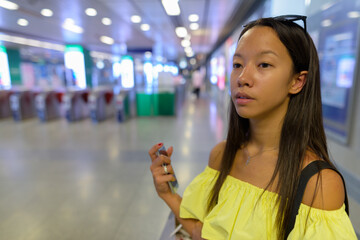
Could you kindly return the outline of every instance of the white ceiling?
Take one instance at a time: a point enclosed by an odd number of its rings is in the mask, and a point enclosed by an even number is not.
[[[21,7],[15,11],[0,8],[0,32],[18,36],[25,36],[30,38],[63,44],[80,44],[90,50],[118,54],[122,52],[122,46],[126,45],[129,52],[142,52],[148,49],[152,50],[154,55],[159,55],[171,60],[175,60],[186,54],[180,44],[181,40],[175,35],[175,26],[185,26],[191,34],[191,45],[195,54],[202,53],[206,54],[211,51],[218,40],[221,33],[229,19],[234,16],[235,12],[243,2],[256,2],[253,0],[179,0],[181,11],[180,17],[169,17],[163,8],[160,0],[12,0]],[[65,30],[61,27],[66,18],[73,18],[76,24],[85,29],[81,35]],[[135,14],[142,16],[142,23],[148,23],[152,29],[146,32],[140,31],[140,24],[135,24],[130,21],[130,17]],[[188,16],[195,13],[199,15],[199,29],[194,31],[189,30]],[[99,38],[104,35],[113,38],[116,42],[111,46],[100,42]],[[55,14],[51,17],[45,17],[40,14],[42,8],[50,8]],[[97,16],[91,17],[86,15],[84,10],[89,7],[97,9]],[[27,27],[18,26],[17,21],[20,17],[30,21]],[[103,16],[112,19],[112,25],[106,26],[101,23]],[[4,42],[5,47],[10,43]]]

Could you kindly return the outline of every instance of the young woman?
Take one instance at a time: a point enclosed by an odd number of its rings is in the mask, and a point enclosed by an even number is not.
[[[209,164],[203,172],[195,178],[185,191],[183,198],[169,190],[167,182],[174,180],[173,171],[170,160],[173,148],[168,149],[168,157],[163,155],[157,156],[156,152],[163,144],[154,145],[149,151],[152,162],[151,168],[157,193],[168,205],[187,231],[196,239],[286,239],[357,239],[347,213],[347,202],[345,186],[342,178],[329,159],[326,140],[323,127],[321,105],[319,66],[317,52],[310,36],[306,31],[306,17],[290,15],[271,18],[265,18],[249,23],[241,33],[233,59],[233,69],[231,75],[231,106],[227,139],[214,147],[210,154]],[[304,28],[297,24],[296,20],[303,20]]]

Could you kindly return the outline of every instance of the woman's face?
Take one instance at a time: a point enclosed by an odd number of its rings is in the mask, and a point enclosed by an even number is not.
[[[263,119],[269,117],[276,116],[283,117],[286,113],[290,97],[289,91],[295,77],[292,60],[286,48],[282,43],[273,29],[269,27],[260,26],[256,26],[247,31],[240,39],[233,58],[233,69],[231,75],[231,92],[232,100],[238,114],[242,117],[252,119]]]

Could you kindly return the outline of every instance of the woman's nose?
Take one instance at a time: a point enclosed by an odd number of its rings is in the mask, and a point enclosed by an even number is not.
[[[243,68],[243,69],[239,74],[237,80],[238,86],[241,87],[246,86],[251,87],[253,86],[252,73],[250,66],[247,66]]]

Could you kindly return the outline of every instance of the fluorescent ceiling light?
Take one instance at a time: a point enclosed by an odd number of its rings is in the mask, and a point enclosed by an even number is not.
[[[321,24],[322,27],[328,27],[332,25],[332,21],[330,19],[326,19],[322,21]]]
[[[91,57],[101,59],[105,59],[112,60],[113,56],[111,54],[95,51],[90,51],[90,55]]]
[[[28,41],[27,45],[37,47],[42,47],[43,45],[41,41],[32,39],[28,39]]]
[[[197,22],[199,20],[199,16],[196,14],[191,14],[190,16],[189,14],[188,20],[191,22]]]
[[[106,17],[102,18],[102,23],[105,25],[111,25],[112,24],[112,20],[109,18]]]
[[[24,19],[25,18],[20,18],[19,20],[18,18],[17,24],[21,26],[28,26],[29,23],[28,20]]]
[[[141,24],[140,28],[141,28],[142,31],[149,31],[150,29],[150,25],[148,24]]]
[[[41,12],[42,15],[46,17],[50,17],[53,16],[53,11],[49,9],[42,9]]]
[[[75,25],[75,21],[74,20],[70,18],[66,18],[64,22],[64,24],[71,25]]]
[[[180,38],[182,38],[187,36],[187,31],[185,27],[178,27],[175,29],[176,35]]]
[[[181,42],[182,47],[186,48],[184,47],[189,47],[191,44],[192,43],[188,40],[185,39],[181,41]]]
[[[10,1],[4,0],[0,0],[0,7],[7,8],[5,9],[12,10],[16,10],[20,7],[17,4]]]
[[[110,45],[114,44],[114,39],[110,37],[105,36],[101,36],[100,39],[100,41],[106,44]]]
[[[194,55],[194,53],[192,52],[186,53],[186,56],[189,57],[193,57]]]
[[[75,25],[74,20],[70,18],[67,18],[62,25],[63,28],[72,32],[80,34],[83,33],[83,28],[82,28],[79,26]]]
[[[336,3],[334,2],[328,2],[326,3],[321,6],[321,10],[324,11],[331,7]]]
[[[193,52],[192,48],[190,47],[185,47],[184,50],[186,53],[190,53]]]
[[[97,11],[93,8],[87,8],[85,11],[85,13],[89,16],[96,16],[97,15]]]
[[[21,37],[8,35],[3,34],[1,35],[0,36],[0,40],[14,43],[18,44],[31,46],[44,48],[64,52],[65,46],[63,45],[46,42],[41,41],[32,39],[29,39]]]
[[[178,2],[178,0],[162,0],[162,4],[166,12],[169,16],[175,16],[180,15],[180,8]]]
[[[141,18],[141,17],[137,15],[133,15],[132,17],[131,15],[131,21],[134,23],[140,23],[142,19]]]
[[[189,26],[189,27],[191,30],[195,30],[199,29],[199,24],[197,23],[191,23]]]
[[[348,12],[347,15],[349,18],[359,18],[360,16],[360,12],[358,11],[350,11],[352,12]]]
[[[152,57],[152,52],[148,51],[147,50],[144,54],[145,58],[146,58],[148,59]]]

